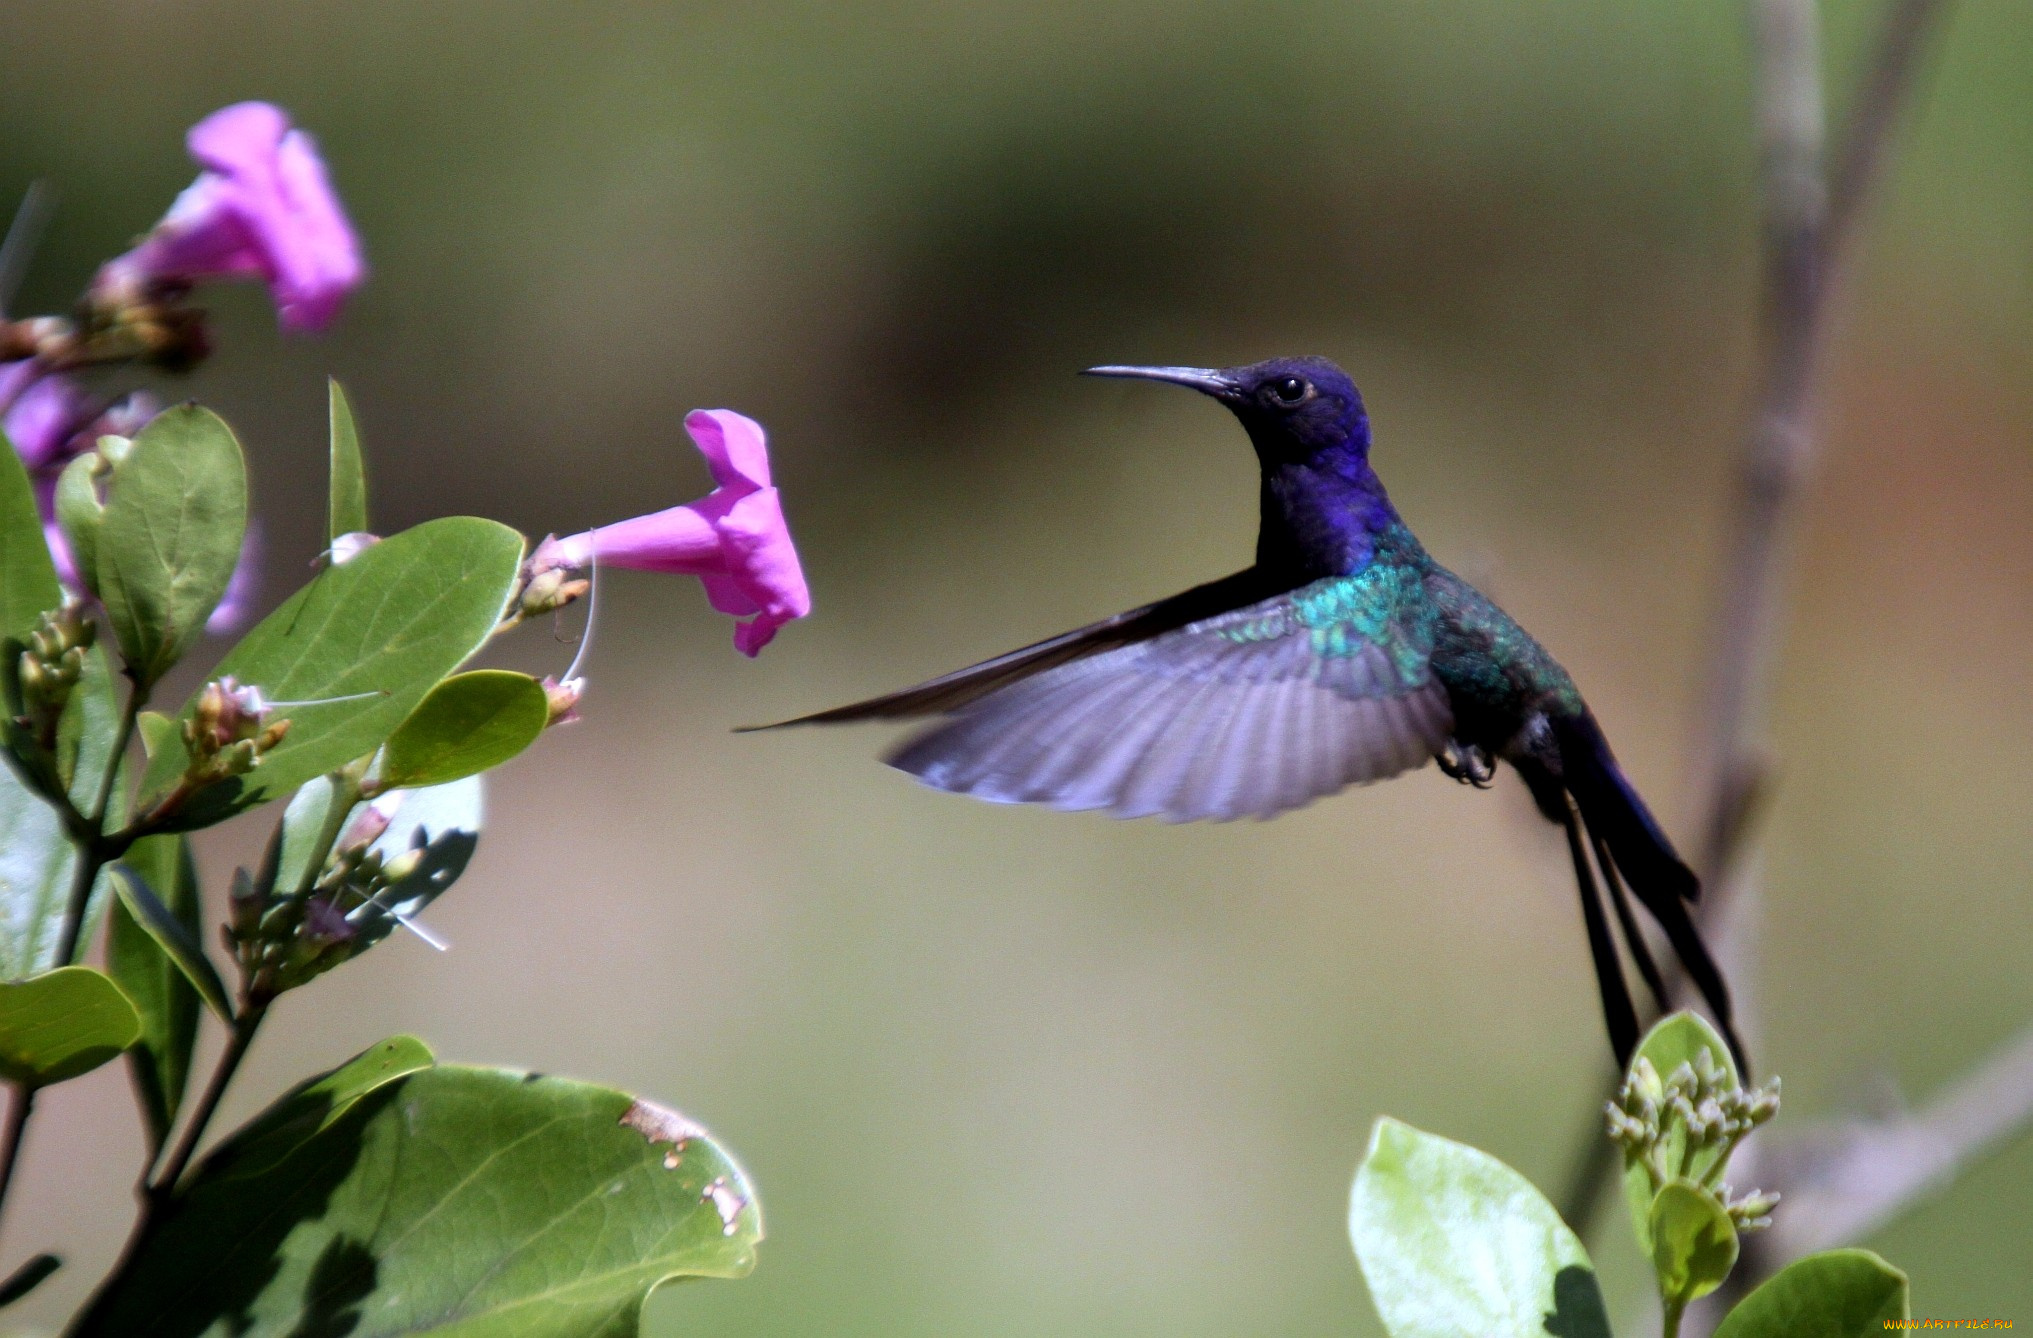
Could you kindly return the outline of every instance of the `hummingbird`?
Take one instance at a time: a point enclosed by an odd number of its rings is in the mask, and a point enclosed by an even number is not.
[[[1371,425],[1352,379],[1324,357],[1285,357],[1227,369],[1107,364],[1084,374],[1185,385],[1226,405],[1246,432],[1260,464],[1260,524],[1254,563],[1237,573],[887,695],[780,722],[785,725],[928,718],[936,722],[903,741],[886,760],[930,786],[987,800],[1180,821],[1269,818],[1345,788],[1402,774],[1433,760],[1453,780],[1488,789],[1501,762],[1520,775],[1539,813],[1565,832],[1610,1044],[1622,1068],[1639,1040],[1637,1015],[1617,950],[1618,936],[1662,1012],[1668,991],[1630,905],[1632,894],[1658,925],[1747,1073],[1725,982],[1689,914],[1700,886],[1624,772],[1569,673],[1488,597],[1433,559],[1398,514],[1370,462]]]

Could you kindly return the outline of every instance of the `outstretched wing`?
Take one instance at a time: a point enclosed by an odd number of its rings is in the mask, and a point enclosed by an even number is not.
[[[765,726],[745,727],[741,732],[782,728],[794,725],[924,717],[951,713],[1002,688],[1072,661],[1141,642],[1285,592],[1291,588],[1252,568],[896,692]]]
[[[887,760],[935,787],[1001,802],[1043,803],[1064,809],[1104,809],[1121,818],[1157,815],[1171,821],[1268,817],[1356,783],[1376,780],[1419,766],[1445,746],[1453,721],[1445,690],[1431,675],[1432,624],[1404,571],[1374,568],[1352,577],[1332,578],[1191,623],[1145,641],[1085,655],[1013,682],[998,683],[951,709],[950,719],[906,741]]]

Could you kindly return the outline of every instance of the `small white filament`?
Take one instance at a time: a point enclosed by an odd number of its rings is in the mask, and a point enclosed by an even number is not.
[[[264,700],[262,704],[266,709],[287,708],[293,709],[362,700],[390,695],[388,690],[373,690],[367,692],[317,699],[293,700]]]
[[[348,921],[356,920],[370,908],[386,914],[429,946],[440,952],[449,951],[449,943],[424,926],[420,921],[404,913],[382,905],[379,900],[380,893],[376,893],[346,915]]]
[[[598,603],[598,569],[597,554],[589,552],[588,565],[588,580],[589,584],[586,622],[581,634],[579,646],[569,667],[560,682],[568,684],[580,679],[580,670],[593,642]]]

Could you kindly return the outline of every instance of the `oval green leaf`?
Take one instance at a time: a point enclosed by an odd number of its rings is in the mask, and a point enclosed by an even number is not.
[[[1728,1075],[1730,1090],[1741,1089],[1741,1077],[1722,1037],[1705,1019],[1690,1011],[1682,1010],[1664,1018],[1654,1025],[1642,1040],[1632,1059],[1647,1058],[1662,1079],[1671,1073],[1682,1063],[1693,1064],[1698,1053],[1705,1050],[1721,1071]]]
[[[328,523],[328,543],[345,534],[366,531],[368,527],[367,495],[363,460],[354,417],[347,397],[340,383],[334,378],[329,380],[330,428],[330,481]]]
[[[1650,1233],[1653,1244],[1653,1264],[1662,1298],[1682,1305],[1710,1293],[1724,1281],[1736,1263],[1740,1247],[1736,1230],[1723,1204],[1711,1192],[1685,1179],[1668,1182],[1655,1197],[1650,1211]]]
[[[276,701],[319,703],[279,708],[275,716],[292,722],[287,737],[248,775],[234,805],[241,808],[285,794],[311,779],[376,751],[440,681],[485,643],[499,619],[521,564],[522,537],[489,519],[454,517],[427,522],[372,546],[345,564],[326,568],[247,635],[222,661],[212,677],[230,674]],[[181,746],[164,746],[151,761],[144,791],[152,800],[167,792],[188,762]]]
[[[1714,1338],[1858,1338],[1885,1332],[1889,1322],[1910,1319],[1907,1276],[1869,1250],[1843,1249],[1816,1254],[1794,1262],[1757,1288],[1722,1321]]]
[[[246,526],[247,494],[244,462],[239,444],[226,424],[210,411],[189,403],[162,412],[144,428],[112,476],[109,499],[95,545],[99,591],[129,670],[143,686],[153,683],[179,659],[225,592],[240,553]]]
[[[380,784],[391,789],[443,784],[482,772],[516,756],[542,733],[550,718],[547,697],[541,685],[528,675],[500,670],[478,670],[456,675],[436,685],[389,739],[382,761]]]
[[[108,1062],[132,1045],[140,1035],[140,1019],[133,1005],[111,978],[87,966],[65,966],[18,982],[0,983],[0,1077],[31,1087],[40,1087],[75,1077]]]
[[[69,963],[57,961],[62,925],[75,869],[75,854],[56,810],[22,783],[14,768],[0,763],[0,926],[0,979],[19,980]],[[74,804],[87,811],[95,801],[112,751],[120,711],[110,663],[101,646],[95,645],[86,657],[84,673],[67,707],[59,731],[59,768]],[[110,885],[103,872],[87,903],[79,944],[90,943]],[[125,819],[124,794],[115,786],[108,815],[115,824]]]
[[[0,639],[24,636],[34,628],[40,615],[60,605],[63,596],[45,541],[42,523],[27,472],[2,428],[0,431],[0,489]]]
[[[1356,1256],[1384,1325],[1393,1338],[1544,1338],[1550,1333],[1569,1338],[1609,1338],[1608,1320],[1592,1264],[1584,1248],[1547,1201],[1525,1178],[1489,1154],[1384,1118],[1376,1123],[1367,1155],[1354,1181],[1349,1223]]]
[[[452,1334],[465,1338],[610,1338],[635,1333],[642,1301],[659,1283],[683,1277],[738,1277],[752,1269],[762,1226],[746,1177],[704,1131],[674,1113],[599,1086],[502,1070],[438,1065],[385,1081],[341,1104],[302,1088],[200,1165],[165,1222],[75,1329],[78,1335],[287,1333]]]
[[[0,979],[20,979],[54,967],[60,924],[74,872],[74,854],[57,811],[42,797],[25,786],[11,765],[0,764],[0,920],[7,928],[0,936]]]
[[[61,473],[54,494],[54,509],[71,551],[73,562],[86,587],[95,593],[99,590],[96,556],[98,535],[106,511],[99,498],[96,478],[100,460],[96,455],[89,454],[73,460]]]

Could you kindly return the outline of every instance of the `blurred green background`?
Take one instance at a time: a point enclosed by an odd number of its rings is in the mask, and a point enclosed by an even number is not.
[[[1255,465],[1226,414],[1185,392],[1073,379],[1096,361],[1228,363],[1305,350],[1343,361],[1370,398],[1380,470],[1427,545],[1501,599],[1570,666],[1668,826],[1689,833],[1703,643],[1755,353],[1756,222],[1745,27],[1735,3],[1004,4],[11,3],[0,50],[0,205],[46,176],[62,201],[16,310],[56,310],[189,179],[182,129],[226,101],[273,98],[317,134],[368,248],[374,277],[330,338],[285,342],[257,291],[218,293],[219,356],[175,388],[219,408],[248,441],[278,600],[321,546],[324,373],[346,380],[364,421],[380,529],[461,511],[560,533],[697,496],[707,480],[678,423],[691,406],[734,406],[764,421],[818,606],[751,665],[690,581],[610,577],[583,721],[506,769],[476,865],[430,919],[456,946],[444,957],[405,937],[278,1010],[227,1113],[243,1117],[293,1079],[398,1029],[423,1034],[445,1055],[606,1080],[684,1107],[738,1151],[762,1187],[770,1237],[754,1278],[660,1293],[650,1333],[1211,1335],[1377,1332],[1344,1236],[1345,1192],[1371,1120],[1385,1112],[1491,1149],[1557,1192],[1600,1089],[1604,1045],[1562,853],[1512,780],[1481,796],[1428,771],[1266,824],[1184,829],[982,805],[922,790],[876,764],[882,730],[733,737],[727,729],[891,688],[1236,568],[1253,542]],[[1826,385],[1827,450],[1806,513],[1772,733],[1779,770],[1755,995],[1763,1065],[1786,1079],[1785,1129],[1858,1107],[1889,1076],[1920,1099],[2033,1017],[2033,829],[2024,776],[2033,720],[2033,12],[2016,0],[1961,0],[1931,55],[1838,307]],[[8,1255],[52,1245],[71,1265],[5,1324],[47,1330],[108,1262],[126,1226],[139,1137],[117,1068],[46,1094],[8,1230]],[[2033,1139],[2023,1139],[1871,1244],[1914,1274],[1915,1314],[2033,1318]],[[1879,6],[1827,8],[1835,103],[1842,106]],[[1635,1252],[1607,1213],[1596,1249],[1618,1298],[1637,1300]],[[244,825],[203,843],[212,894],[263,834]],[[535,627],[506,648],[510,663],[557,673],[572,650]]]

